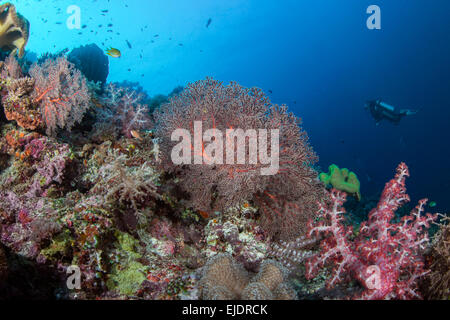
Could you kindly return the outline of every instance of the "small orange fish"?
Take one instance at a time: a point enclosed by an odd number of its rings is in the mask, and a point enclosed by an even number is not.
[[[250,206],[250,204],[248,203],[244,203],[243,207],[244,205],[244,208],[249,208]]]
[[[209,214],[207,212],[200,210],[199,209],[199,214],[205,219],[209,218]]]
[[[138,139],[138,140],[142,140],[142,138],[139,133],[140,132],[138,132],[135,130],[131,130],[130,133],[132,137]]]

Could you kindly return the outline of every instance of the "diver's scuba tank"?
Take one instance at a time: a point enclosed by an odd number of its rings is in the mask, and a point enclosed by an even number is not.
[[[395,111],[395,107],[392,106],[386,103],[381,101],[382,100],[377,100],[377,104],[381,107],[391,112],[394,112]]]

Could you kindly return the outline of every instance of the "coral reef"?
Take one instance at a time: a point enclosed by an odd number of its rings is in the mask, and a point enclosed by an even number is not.
[[[151,113],[160,108],[164,104],[168,103],[170,98],[182,92],[184,88],[180,86],[175,87],[168,95],[158,94],[154,96],[150,96],[138,82],[133,82],[125,80],[119,83],[114,84],[119,87],[125,88],[129,90],[134,91],[141,97],[142,104],[147,105],[150,113]]]
[[[203,268],[200,283],[202,300],[234,300],[238,299],[249,300],[291,300],[296,298],[295,292],[289,286],[286,282],[288,273],[277,261],[267,260],[262,263],[259,272],[252,277],[243,267],[236,262],[230,254],[219,254],[209,259],[209,260]]]
[[[449,222],[450,218],[448,216],[444,216],[438,232],[434,237],[431,249],[426,255],[426,262],[430,271],[424,278],[420,286],[420,287],[425,299],[434,300],[434,299],[443,300],[450,300],[450,227]]]
[[[361,224],[358,235],[351,239],[353,232],[351,228],[343,225],[343,215],[345,211],[342,206],[346,199],[345,193],[333,189],[330,194],[331,206],[320,205],[320,221],[311,221],[310,229],[308,234],[317,236],[324,235],[321,245],[321,252],[307,261],[306,277],[310,279],[314,277],[322,267],[330,262],[334,267],[333,274],[327,282],[327,287],[331,288],[338,283],[353,278],[358,280],[364,288],[363,292],[353,298],[364,299],[416,299],[421,297],[417,290],[417,281],[428,272],[425,268],[423,253],[429,242],[427,229],[438,216],[429,214],[421,216],[427,200],[421,200],[417,206],[410,214],[403,217],[399,223],[393,222],[395,211],[403,204],[409,200],[405,186],[405,178],[410,175],[407,166],[402,162],[397,169],[397,173],[394,179],[387,183],[377,206],[369,215],[369,220]]]
[[[29,71],[29,76],[24,76],[20,66],[14,57],[9,57],[0,64],[2,90],[1,94],[5,115],[8,120],[15,120],[19,126],[29,130],[38,130],[46,128],[47,135],[55,136],[58,128],[64,128],[70,131],[75,124],[81,122],[86,111],[91,105],[91,90],[86,80],[76,68],[63,56],[55,60],[49,59],[41,64],[34,64]]]
[[[131,295],[135,294],[146,279],[146,276],[148,269],[137,260],[143,256],[137,252],[136,253],[137,240],[125,233],[117,233],[117,240],[118,238],[117,246],[121,249],[120,252],[124,252],[125,256],[119,258],[124,261],[122,263],[118,263],[113,266],[113,270],[108,280],[107,285],[110,289],[115,288],[122,294],[127,295]]]
[[[279,261],[287,268],[292,270],[296,268],[308,258],[312,257],[315,253],[314,251],[309,249],[313,244],[317,243],[318,240],[313,238],[309,239],[303,236],[302,236],[291,242],[282,241],[278,243],[273,243],[269,250],[268,255],[274,257]]]
[[[15,250],[23,256],[30,259],[42,259],[40,251],[42,244],[47,242],[61,230],[61,224],[58,216],[58,212],[46,197],[63,191],[66,183],[70,177],[70,170],[73,154],[68,146],[49,139],[37,136],[32,134],[28,135],[17,134],[15,129],[6,134],[6,140],[17,138],[16,150],[24,150],[16,160],[11,168],[15,171],[4,171],[0,177],[2,185],[0,189],[0,212],[4,213],[0,217],[0,238],[2,243]],[[20,153],[13,149],[9,152]],[[0,144],[4,149],[3,140]]]
[[[223,213],[209,220],[204,230],[206,245],[204,252],[207,257],[213,256],[220,252],[227,252],[232,254],[238,262],[242,264],[247,270],[254,271],[258,270],[261,263],[266,257],[269,245],[266,234],[251,216],[257,210],[254,208],[242,206],[239,208],[231,208]]]
[[[23,56],[25,52],[25,47],[28,41],[29,36],[30,32],[30,25],[27,19],[26,19],[16,11],[16,9],[14,5],[8,2],[0,5],[0,48],[3,50],[11,51],[11,55],[15,55],[16,51],[19,57]]]
[[[147,196],[151,196],[157,199],[161,196],[157,192],[158,178],[158,174],[147,162],[138,167],[129,167],[126,165],[127,157],[126,155],[119,155],[113,153],[110,159],[106,159],[106,164],[99,169],[99,174],[102,178],[98,184],[94,187],[96,191],[103,187],[108,189],[105,198],[105,202],[118,198],[119,203],[130,203],[135,210],[138,211],[138,202]]]
[[[226,300],[239,299],[249,280],[249,276],[246,270],[233,259],[231,255],[227,254],[220,254],[222,255],[217,255],[210,259],[204,267],[200,285],[201,284],[202,298],[206,300]]]
[[[255,195],[255,204],[259,207],[260,217],[259,222],[262,227],[274,240],[289,241],[306,234],[308,221],[316,216],[317,208],[317,204],[323,196],[323,192],[317,185],[313,185],[309,191],[303,190],[300,199],[296,201],[289,201],[282,194],[278,195],[273,194],[266,191],[262,194]]]
[[[191,84],[183,90],[178,88],[169,96],[150,97],[135,83],[109,84],[101,90],[83,76],[63,53],[40,58],[28,71],[11,55],[0,64],[2,105],[6,122],[0,124],[0,297],[39,297],[65,299],[251,299],[295,299],[296,294],[291,287],[293,279],[300,296],[310,298],[325,297],[402,298],[419,297],[415,291],[417,279],[429,269],[430,293],[423,291],[425,297],[442,297],[449,291],[439,285],[445,283],[446,240],[437,240],[425,262],[421,252],[429,241],[423,231],[435,216],[420,217],[425,201],[399,223],[391,221],[393,213],[407,198],[404,189],[407,167],[401,164],[396,178],[388,184],[379,204],[355,235],[344,227],[341,206],[345,198],[343,193],[332,191],[330,198],[312,165],[317,159],[297,118],[288,112],[286,106],[272,105],[262,91],[256,88],[246,89],[234,82],[227,86],[210,78]],[[274,175],[261,175],[262,164],[193,165],[175,166],[170,158],[172,130],[185,127],[192,134],[191,123],[201,120],[205,129],[225,130],[229,128],[279,130],[280,152],[279,173]],[[82,290],[67,289],[67,269],[73,265],[79,266],[82,276]],[[381,269],[382,289],[370,289],[369,273],[374,265]],[[326,278],[330,286],[352,277],[360,281],[359,287],[355,281],[332,294],[324,288]],[[328,270],[337,261],[344,269]],[[443,227],[438,239],[449,238]],[[207,145],[199,154],[205,161]],[[319,242],[324,252],[316,253]],[[303,238],[308,231],[313,239]],[[157,108],[154,118],[149,110]],[[236,156],[238,144],[231,154]]]
[[[110,143],[70,148],[52,138],[34,133],[25,133],[11,124],[4,126],[0,140],[0,152],[9,154],[12,159],[7,168],[0,173],[0,241],[16,253],[40,266],[52,269],[57,268],[62,275],[70,265],[78,265],[83,275],[82,284],[83,290],[62,293],[64,297],[82,299],[139,297],[149,299],[173,299],[188,292],[194,281],[185,270],[185,260],[194,261],[199,254],[194,243],[183,235],[183,228],[173,226],[173,221],[164,219],[165,229],[154,214],[156,191],[150,188],[159,175],[153,167],[152,139],[145,135],[139,141],[121,138],[113,148]],[[130,182],[142,196],[137,198],[132,189],[124,193],[135,199],[135,207],[131,199],[122,195],[120,186]],[[47,286],[58,285],[53,279]],[[110,170],[119,165],[120,171]],[[140,189],[139,183],[149,188]],[[113,192],[112,184],[119,187]],[[7,292],[13,297],[17,293]],[[120,170],[126,172],[123,177]],[[20,287],[27,284],[20,282]],[[64,287],[64,281],[59,286]]]
[[[151,128],[151,119],[150,121],[148,106],[143,103],[143,94],[132,89],[111,83],[107,87],[104,94],[100,100],[105,108],[98,111],[101,119],[102,119],[97,126],[105,127],[106,126],[113,126],[115,131],[117,127],[126,137],[131,137],[138,134],[141,130],[145,130]]]
[[[31,130],[35,130],[42,127],[42,119],[39,108],[34,105],[31,95],[34,89],[34,79],[22,75],[21,69],[17,61],[14,57],[10,56],[5,61],[0,63],[2,92],[2,103],[7,120],[15,120],[20,127]]]
[[[250,300],[292,300],[296,298],[296,295],[292,288],[287,284],[288,272],[285,268],[275,261],[271,260],[265,260],[261,265],[260,270],[251,280],[242,293],[242,298]]]

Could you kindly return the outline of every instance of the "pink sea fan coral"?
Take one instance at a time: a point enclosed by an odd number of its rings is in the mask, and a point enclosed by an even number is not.
[[[169,171],[178,173],[181,178],[180,186],[190,195],[190,205],[196,209],[208,212],[219,210],[253,199],[256,194],[267,198],[267,191],[275,195],[283,195],[292,201],[300,199],[305,191],[309,194],[313,194],[314,186],[318,185],[315,172],[310,166],[318,159],[309,144],[307,136],[300,126],[300,120],[288,111],[286,106],[273,105],[260,88],[245,88],[234,82],[227,84],[208,78],[188,85],[180,94],[171,98],[168,104],[163,105],[155,114],[156,124],[156,135],[159,139],[163,166]],[[247,135],[244,152],[246,161],[229,162],[226,158],[229,151],[238,160],[239,140],[234,144],[233,150],[224,150],[222,163],[208,164],[209,157],[205,151],[209,147],[203,142],[199,152],[191,143],[194,158],[199,156],[204,160],[205,164],[196,164],[176,165],[172,162],[171,153],[178,141],[172,141],[171,136],[176,129],[186,129],[192,138],[194,134],[195,124],[200,122],[204,131],[209,130],[225,132],[229,129],[241,130],[248,133],[254,130],[260,132],[264,131],[268,134],[257,142],[265,141],[265,149],[267,157],[279,151],[279,171],[273,175],[261,175],[261,169],[267,167],[262,160],[261,152],[251,161],[250,146],[256,141]],[[279,130],[279,150],[272,150],[271,141],[276,130]],[[227,134],[223,140],[227,142],[234,138]],[[311,201],[314,207],[320,193]],[[264,149],[260,142],[259,148]]]
[[[40,112],[33,104],[30,96],[34,89],[34,80],[29,77],[24,77],[20,66],[16,59],[12,56],[9,56],[4,62],[0,62],[1,86],[1,100],[6,118],[9,120],[15,120],[20,127],[31,130],[35,130],[41,127],[42,123]]]
[[[39,104],[41,109],[41,113],[47,128],[45,132],[49,135],[55,135],[57,128],[65,128],[70,131],[75,123],[81,122],[83,116],[90,105],[91,98],[89,92],[86,78],[65,57],[60,57],[55,60],[48,59],[41,65],[36,64],[32,66],[29,72],[31,76],[35,81],[35,88],[32,96],[34,103]]]
[[[359,232],[355,239],[351,240],[353,230],[343,224],[345,210],[342,206],[346,199],[346,194],[335,189],[330,193],[331,206],[320,205],[320,220],[311,222],[309,235],[325,236],[321,243],[322,252],[310,259],[307,264],[306,277],[310,279],[314,277],[322,266],[331,263],[334,267],[333,274],[326,285],[329,289],[336,284],[353,278],[359,280],[364,288],[363,292],[354,298],[363,299],[416,299],[421,297],[417,290],[417,280],[428,272],[425,268],[422,254],[429,242],[427,230],[430,225],[438,216],[429,214],[421,215],[424,210],[427,200],[421,200],[411,214],[403,217],[399,223],[393,222],[396,210],[403,204],[409,200],[405,186],[405,178],[410,175],[407,166],[403,162],[398,166],[396,177],[386,184],[377,207],[370,212],[368,221],[361,224]]]
[[[5,59],[1,73],[1,78],[4,79],[10,78],[14,79],[18,79],[22,77],[23,76],[21,67],[20,66],[18,62],[14,56],[9,56]]]

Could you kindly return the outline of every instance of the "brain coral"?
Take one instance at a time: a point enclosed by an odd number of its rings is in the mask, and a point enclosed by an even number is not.
[[[241,265],[237,264],[233,257],[229,254],[218,254],[210,259],[204,267],[200,286],[203,300],[234,300],[238,299],[247,300],[292,300],[296,298],[296,295],[292,288],[287,284],[288,271],[277,262],[273,260],[267,260],[263,262],[258,273],[252,277]]]
[[[247,271],[233,259],[231,255],[227,254],[218,254],[210,259],[204,267],[203,274],[200,284],[203,294],[203,299],[208,300],[231,300],[239,297],[241,293],[244,289],[248,282],[249,276]]]

